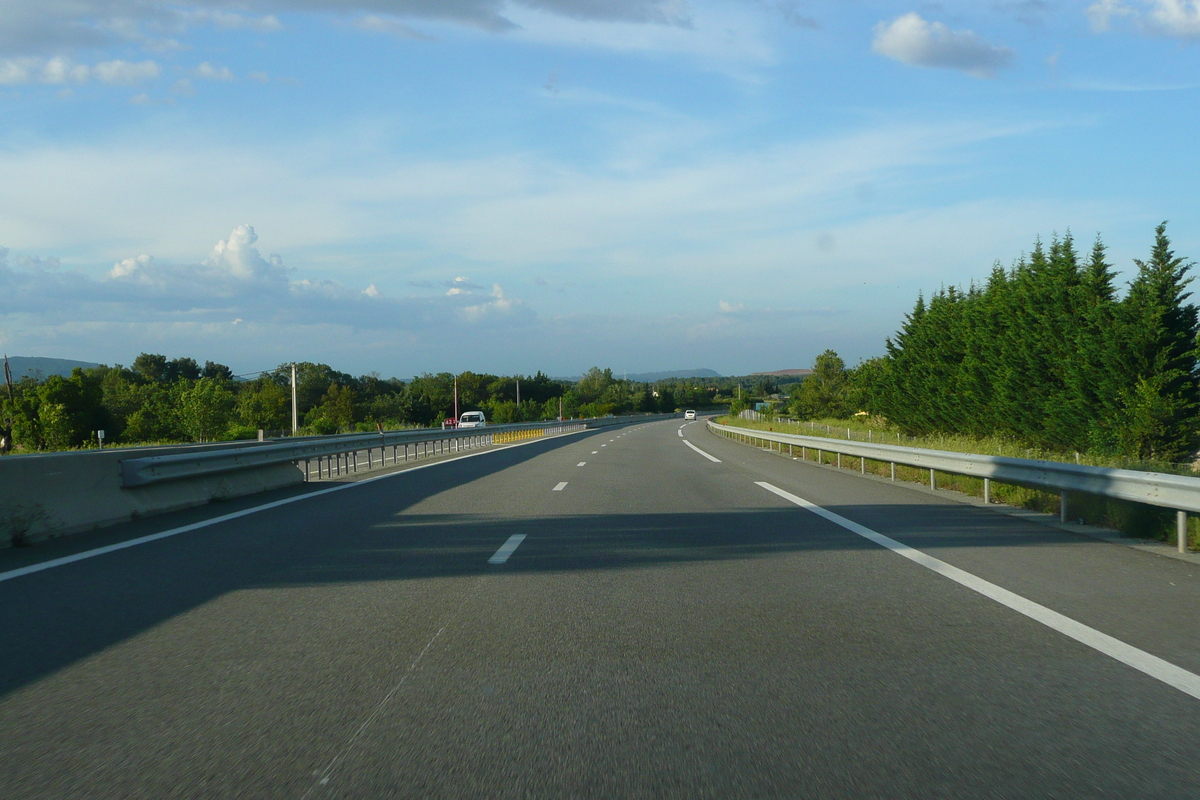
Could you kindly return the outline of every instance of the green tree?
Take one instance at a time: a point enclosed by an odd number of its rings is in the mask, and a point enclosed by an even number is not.
[[[177,403],[180,430],[192,441],[200,442],[216,440],[228,430],[235,401],[235,397],[225,381],[212,378],[201,378],[195,381],[182,380],[178,382]]]
[[[808,375],[800,385],[792,399],[788,410],[794,416],[801,419],[809,419],[823,417],[845,417],[851,413],[848,406],[849,385],[847,372],[844,361],[832,350],[827,350],[815,358],[812,374]]]
[[[132,367],[146,382],[160,382],[164,380],[167,369],[167,360],[165,355],[142,353],[135,358]]]
[[[1171,251],[1165,222],[1156,227],[1154,244],[1149,261],[1134,260],[1139,270],[1119,311],[1120,336],[1115,367],[1130,381],[1119,394],[1114,411],[1123,452],[1144,458],[1178,459],[1195,450],[1197,411],[1200,404],[1197,382],[1197,308],[1185,301],[1192,295],[1184,289],[1192,281],[1187,275],[1193,265]]]
[[[290,429],[290,391],[267,378],[260,379],[243,384],[238,389],[236,399],[234,416],[240,425],[255,429],[274,430]]]
[[[222,380],[231,381],[234,376],[231,369],[228,366],[210,361],[206,361],[203,369],[201,373],[201,377],[214,378]]]

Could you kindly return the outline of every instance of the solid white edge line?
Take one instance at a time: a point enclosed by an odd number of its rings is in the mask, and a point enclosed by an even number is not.
[[[1200,700],[1200,676],[985,580],[859,524],[763,481],[755,481],[756,485],[843,528],[884,547],[920,565],[1089,647],[1195,698]]]
[[[526,538],[526,534],[512,534],[506,541],[488,560],[488,564],[497,565],[505,563],[513,553]]]
[[[690,442],[684,439],[683,443],[696,452],[715,463],[722,463],[721,460],[702,450],[694,445]]]
[[[98,556],[196,530],[292,503],[367,484],[377,481],[470,458],[486,455],[504,450],[548,441],[543,438],[501,446],[487,450],[456,456],[431,463],[421,464],[392,472],[330,487],[287,498],[152,534],[15,569],[0,573],[0,582],[66,565]],[[584,431],[572,431],[553,437],[569,435]]]
[[[562,481],[557,484],[551,491],[563,491],[568,484],[568,481]]]
[[[677,433],[680,438],[684,437],[683,436],[683,433],[682,428],[681,428],[677,430]]]

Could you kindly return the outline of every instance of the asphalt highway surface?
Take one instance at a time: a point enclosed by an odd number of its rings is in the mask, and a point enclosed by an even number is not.
[[[560,436],[403,470],[319,483],[156,517],[0,555],[0,798],[1195,798],[1200,787],[1200,567],[1071,534],[912,489],[782,457],[711,435],[702,422],[676,420]],[[195,524],[192,529],[90,557],[88,551]]]

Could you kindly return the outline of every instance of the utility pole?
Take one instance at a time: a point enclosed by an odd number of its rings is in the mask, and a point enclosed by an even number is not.
[[[454,381],[454,417],[456,427],[459,414],[458,407],[457,382],[457,376],[455,376]]]
[[[12,435],[12,417],[7,415],[0,425],[0,456],[7,453],[13,448]],[[15,400],[11,372],[7,355],[5,352],[4,357],[4,375],[7,392],[10,403],[10,409]]]
[[[292,436],[296,436],[298,431],[298,415],[297,392],[296,369],[296,363],[291,364],[291,384]]]
[[[563,421],[563,415],[562,398],[560,395],[559,402],[559,406],[558,421]]]
[[[519,408],[520,403],[519,382],[519,377],[516,380],[516,403]]]

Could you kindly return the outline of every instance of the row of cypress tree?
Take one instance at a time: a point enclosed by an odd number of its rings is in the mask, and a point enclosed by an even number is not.
[[[896,335],[887,341],[887,356],[863,370],[872,377],[861,398],[871,412],[880,414],[909,434],[949,433],[979,436],[1002,435],[1045,448],[1168,461],[1182,460],[1195,450],[1200,410],[1197,363],[1198,316],[1187,289],[1191,265],[1172,251],[1165,222],[1157,227],[1149,259],[1134,261],[1138,271],[1123,296],[1118,297],[1114,270],[1098,237],[1088,256],[1081,258],[1070,234],[1044,248],[1040,242],[1008,271],[997,263],[985,285],[943,289],[929,299],[920,298]]]

